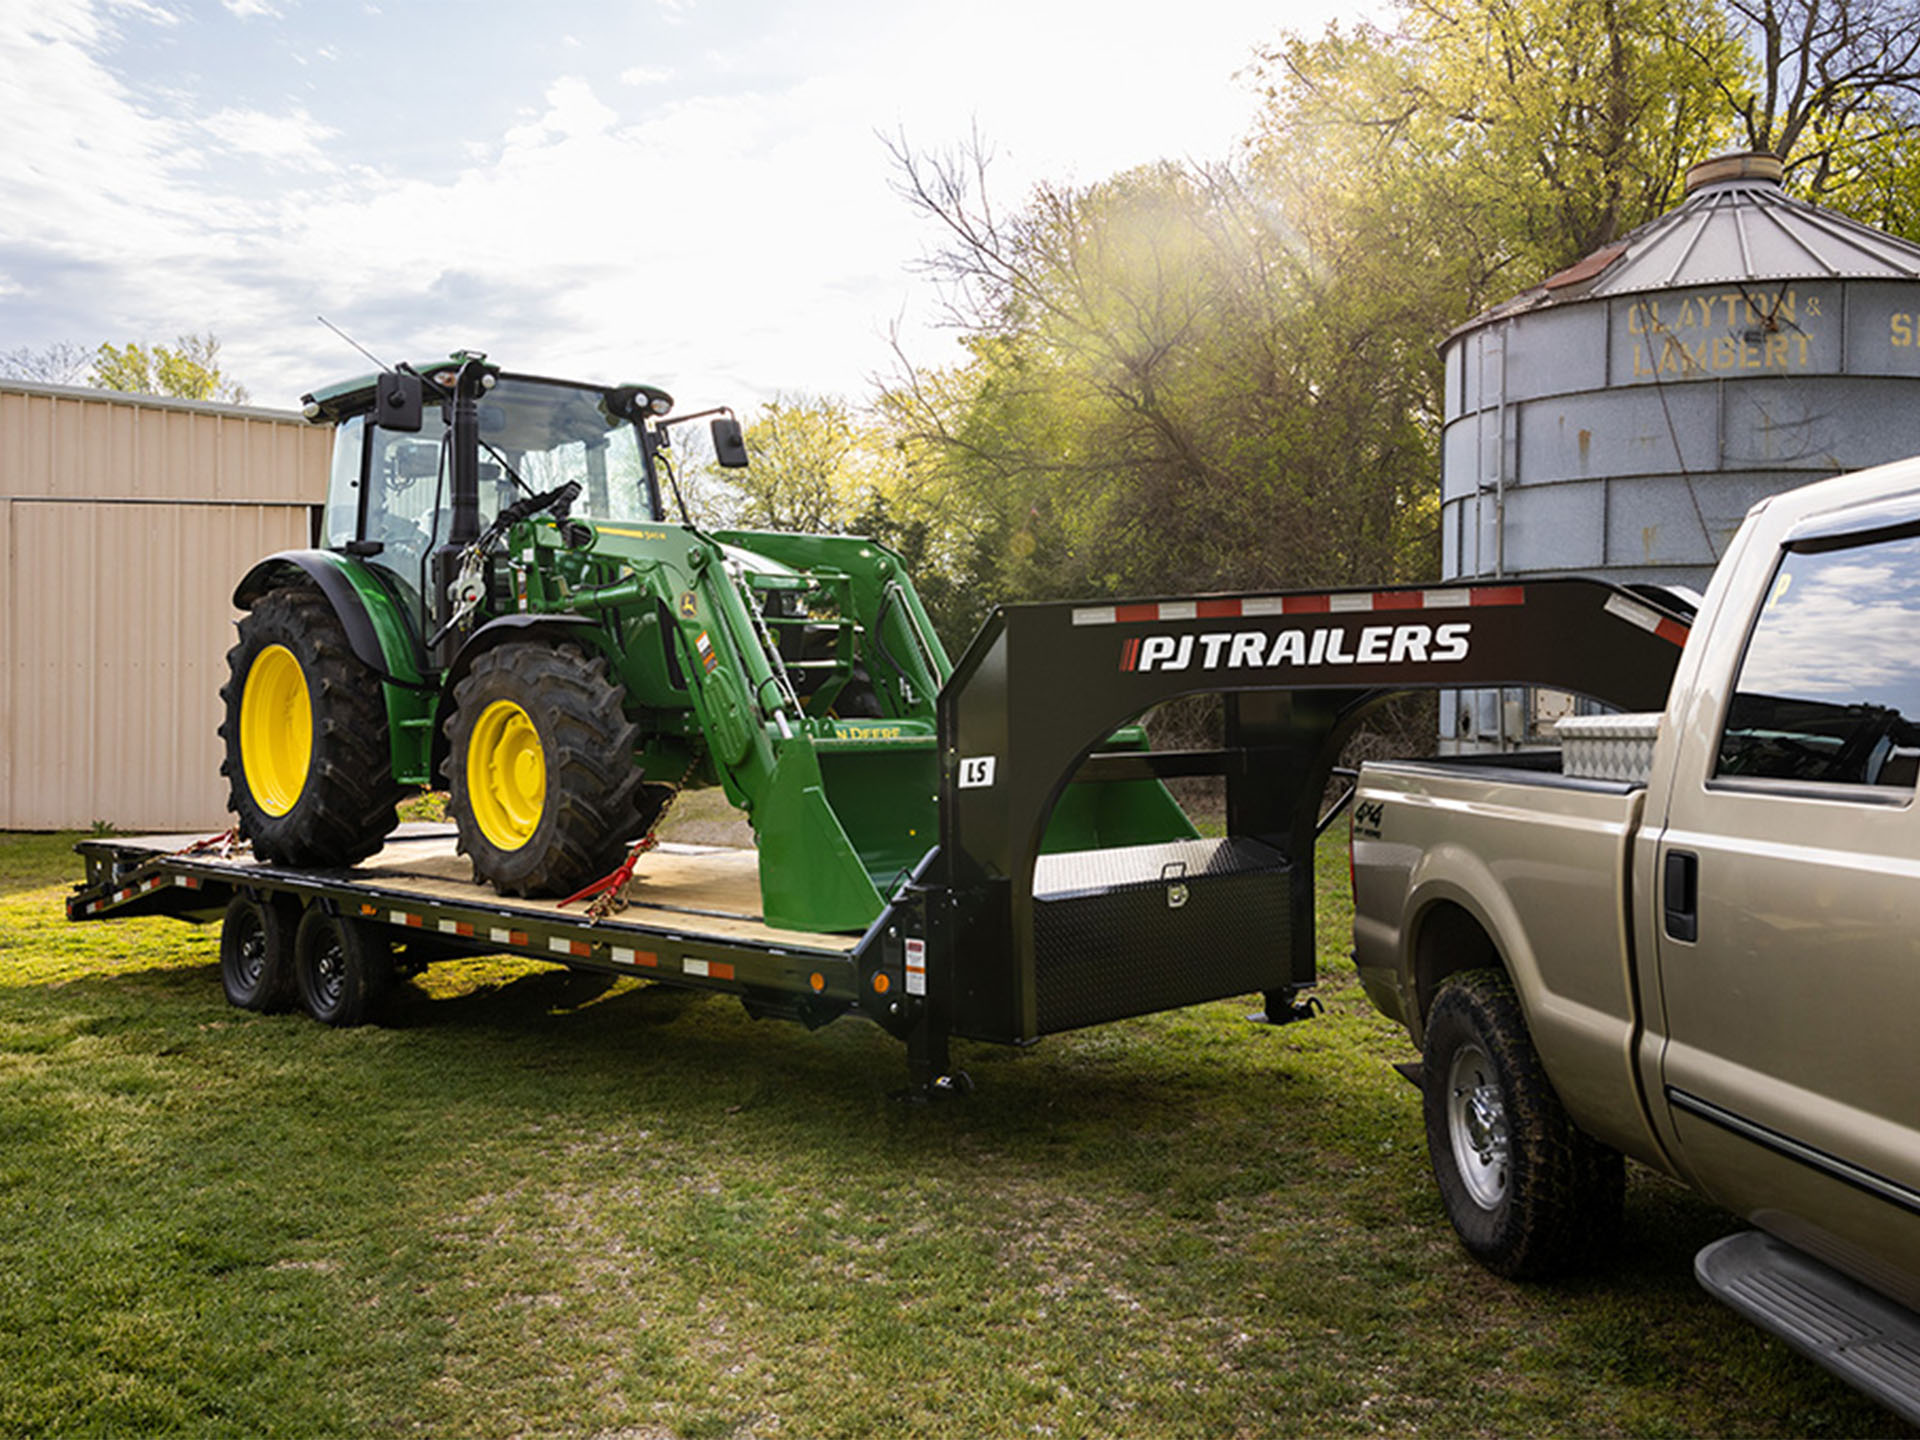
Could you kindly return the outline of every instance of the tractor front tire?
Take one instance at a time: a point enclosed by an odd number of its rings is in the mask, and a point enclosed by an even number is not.
[[[396,806],[404,791],[392,778],[385,703],[377,676],[353,653],[341,621],[317,589],[288,587],[269,591],[239,623],[239,641],[228,653],[230,682],[220,690],[227,709],[220,731],[227,753],[221,769],[230,784],[229,804],[258,859],[292,866],[325,868],[352,864],[379,849],[398,821]]]
[[[550,896],[571,894],[618,867],[628,842],[645,828],[638,799],[642,774],[633,762],[640,731],[624,714],[624,690],[608,676],[605,661],[571,646],[513,642],[482,654],[455,688],[455,710],[447,724],[449,809],[458,827],[460,850],[471,858],[476,875],[504,895]]]

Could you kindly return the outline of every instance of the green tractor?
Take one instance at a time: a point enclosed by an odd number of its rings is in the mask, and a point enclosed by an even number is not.
[[[308,418],[336,426],[322,548],[277,554],[252,567],[234,593],[243,615],[222,698],[230,805],[259,859],[296,868],[349,866],[380,849],[407,791],[444,781],[460,847],[479,878],[506,895],[567,896],[610,874],[683,784],[718,784],[755,830],[764,919],[778,929],[862,931],[937,841],[939,768],[934,700],[952,668],[897,554],[859,537],[700,530],[686,513],[670,463],[674,428],[707,418],[720,465],[747,464],[740,426],[726,410],[674,417],[671,397],[653,386],[583,384],[504,372],[473,352],[364,377],[306,396]],[[1192,832],[1162,794],[1098,843]]]

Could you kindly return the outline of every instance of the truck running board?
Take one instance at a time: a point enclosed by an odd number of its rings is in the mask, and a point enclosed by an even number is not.
[[[1746,1318],[1911,1423],[1920,1424],[1920,1322],[1914,1314],[1768,1234],[1752,1230],[1718,1240],[1697,1254],[1694,1272],[1705,1289]]]

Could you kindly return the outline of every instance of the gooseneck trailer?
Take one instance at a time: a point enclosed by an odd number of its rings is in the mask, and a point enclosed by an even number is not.
[[[321,1022],[350,1025],[374,1018],[394,977],[458,954],[505,953],[737,996],[753,1014],[821,1025],[847,1014],[868,1018],[904,1042],[914,1090],[930,1094],[953,1087],[950,1038],[1013,1044],[1111,1020],[1256,992],[1276,1024],[1308,1013],[1301,997],[1316,981],[1312,866],[1325,795],[1345,740],[1380,701],[1410,689],[1540,684],[1640,711],[1662,705],[1687,631],[1687,611],[1667,598],[1587,580],[1555,579],[1486,586],[1176,597],[1107,604],[1038,603],[998,609],[937,689],[932,726],[882,716],[812,724],[808,744],[829,789],[840,750],[890,769],[894,796],[922,782],[909,816],[884,827],[894,870],[874,869],[878,912],[859,926],[809,928],[769,915],[766,852],[661,845],[637,855],[623,908],[595,917],[577,900],[504,894],[477,881],[451,826],[400,826],[374,853],[341,865],[310,865],[247,857],[190,836],[82,840],[87,876],[67,903],[74,921],[147,913],[223,923],[220,964],[229,1001],[256,1010],[300,1005]],[[1151,750],[1137,720],[1161,703],[1208,693],[1222,697],[1222,743],[1203,750]],[[1197,775],[1224,780],[1225,834],[1201,836],[1162,782]],[[789,813],[828,813],[813,778]],[[853,785],[834,798],[841,815],[858,806]]]

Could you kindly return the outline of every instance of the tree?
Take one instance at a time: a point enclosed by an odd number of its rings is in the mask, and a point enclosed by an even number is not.
[[[102,389],[178,397],[185,399],[245,404],[250,396],[244,387],[222,372],[218,363],[220,341],[210,332],[204,336],[191,334],[179,336],[174,347],[131,342],[123,347],[104,342],[95,353],[89,382]]]
[[[992,599],[1341,583],[1425,572],[1433,518],[1414,490],[1427,456],[1425,435],[1408,424],[1408,396],[1371,353],[1399,343],[1387,326],[1361,338],[1328,298],[1297,243],[1264,199],[1227,168],[1158,164],[1087,187],[1040,186],[1023,210],[1002,214],[986,199],[986,155],[978,144],[955,155],[927,158],[897,147],[901,191],[938,226],[945,242],[927,261],[973,358],[953,371],[927,372],[904,359],[883,406],[908,456],[907,483],[933,493],[927,507],[950,531],[942,551],[977,567],[966,590]]]
[[[44,384],[70,386],[84,383],[96,352],[85,347],[67,342],[57,342],[40,349],[21,347],[0,353],[0,374],[8,378]]]
[[[841,398],[782,395],[765,404],[744,429],[751,465],[731,479],[739,498],[735,522],[744,528],[803,533],[847,533],[856,515],[869,508],[880,464],[873,437]]]

